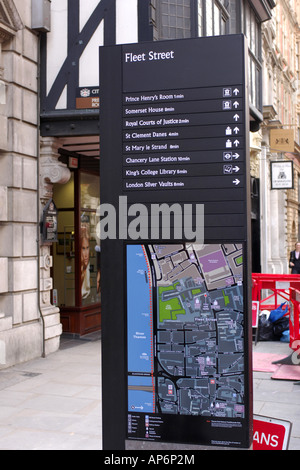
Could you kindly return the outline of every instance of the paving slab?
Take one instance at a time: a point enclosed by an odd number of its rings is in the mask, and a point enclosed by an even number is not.
[[[63,339],[60,350],[44,358],[40,358],[0,371],[0,450],[102,450],[101,399],[101,340],[85,341],[74,339]],[[254,413],[260,415],[290,421],[292,428],[289,450],[300,450],[300,386],[289,380],[272,380],[273,368],[269,371],[253,372]],[[262,354],[286,357],[292,354],[288,344],[277,342],[261,342],[253,345],[253,351]],[[159,447],[163,450],[172,449],[172,445],[164,443]],[[176,446],[176,450],[190,450],[189,446]]]

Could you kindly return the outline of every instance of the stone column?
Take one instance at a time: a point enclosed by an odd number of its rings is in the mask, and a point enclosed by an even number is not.
[[[62,328],[60,320],[59,308],[51,304],[51,292],[53,288],[53,280],[50,275],[50,269],[52,266],[52,258],[50,254],[50,244],[40,242],[40,308],[44,323],[45,355],[57,350],[59,346],[60,336],[62,332]],[[49,137],[41,139],[39,164],[40,172],[40,180],[39,184],[40,198],[40,219],[41,221],[42,211],[46,204],[53,195],[53,184],[64,184],[68,182],[71,176],[70,171],[65,164],[61,163],[58,159],[59,158],[58,149],[61,145],[61,141],[56,138]]]
[[[2,43],[10,39],[10,35],[5,33],[5,31],[0,27],[0,130],[1,128],[0,137],[0,152],[7,149],[7,119],[5,107],[6,105],[6,85],[3,79],[4,69],[2,57]],[[8,217],[8,205],[7,186],[0,186],[0,226],[2,222],[6,222]],[[0,260],[1,273],[0,286],[0,293],[7,292],[8,288],[8,259],[1,257]],[[0,313],[1,315],[3,316],[5,315]]]

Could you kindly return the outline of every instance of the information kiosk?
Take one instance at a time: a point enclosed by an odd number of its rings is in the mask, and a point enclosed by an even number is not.
[[[100,114],[101,234],[102,328],[103,450],[124,449],[127,441],[167,442],[243,448],[249,448],[252,440],[251,339],[250,215],[249,120],[247,77],[247,49],[243,35],[228,36],[157,42],[100,48]]]

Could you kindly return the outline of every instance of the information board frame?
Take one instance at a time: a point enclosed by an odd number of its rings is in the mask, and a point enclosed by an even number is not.
[[[197,203],[203,203],[206,210],[204,222],[204,244],[212,245],[231,243],[243,245],[244,255],[243,273],[244,285],[244,339],[245,415],[242,434],[238,429],[241,439],[226,442],[224,437],[211,439],[211,445],[226,445],[247,448],[251,445],[253,423],[251,365],[251,335],[250,248],[251,244],[250,223],[249,117],[247,78],[247,45],[244,35],[220,37],[115,46],[100,48],[100,115],[101,149],[100,167],[101,183],[101,204],[120,207],[120,196],[125,197],[129,207],[139,203],[148,208],[154,203],[179,204],[193,203],[193,214]],[[185,243],[189,240],[172,236],[168,239],[160,238],[154,241],[140,237],[138,241],[130,239],[127,232],[122,238],[101,240],[102,317],[103,449],[125,449],[128,425],[127,342],[126,306],[127,302],[126,257],[127,247],[137,243],[142,246],[152,243],[167,244]],[[141,98],[141,92],[153,97],[158,90],[165,91],[176,90],[177,96],[187,93],[187,100],[180,103],[180,97],[173,106],[171,100],[152,112],[149,102],[134,104],[135,97]],[[234,102],[243,111],[239,113],[242,123],[239,152],[234,147],[234,141],[226,133],[228,115],[234,125],[237,114],[232,108]],[[190,107],[194,100],[189,93],[203,93],[199,88],[199,79],[203,89],[213,88],[211,96],[205,95],[205,100],[195,100],[208,108],[204,118]],[[135,110],[150,121],[151,135],[133,124],[143,135],[134,136],[130,124],[136,121],[134,112],[123,114],[128,110]],[[175,114],[192,115],[192,126],[178,125],[165,116],[173,109]],[[188,157],[190,166],[177,166],[169,161],[162,167],[162,156],[173,156],[173,147],[177,157]],[[174,179],[167,178],[171,186],[160,185],[166,181],[155,169],[175,171],[180,168],[186,171],[183,177],[173,173]],[[216,89],[221,87],[222,93],[227,89],[236,90],[236,85],[243,86],[242,97],[214,96]],[[196,51],[202,64],[203,76],[197,75],[191,62],[191,50]],[[225,165],[232,168],[239,157],[241,162],[238,177],[226,174],[224,169]],[[175,125],[171,130],[163,128],[161,136],[156,137],[155,129],[159,127],[158,118]],[[201,445],[206,440],[194,437],[178,438],[176,442],[182,442]],[[152,70],[153,60],[161,61],[163,68],[158,75],[158,70]],[[126,158],[136,159],[136,154],[140,160],[148,160],[127,166]],[[116,221],[119,236],[122,226],[122,209]],[[206,124],[206,134],[197,139],[193,131],[201,131]],[[183,63],[170,63],[178,53]],[[217,126],[222,126],[222,137],[214,134]],[[153,85],[153,78],[159,76],[159,89]],[[143,168],[151,172],[146,175],[147,187],[142,172]],[[221,69],[225,82],[220,83],[219,74]],[[110,312],[118,312],[117,318],[112,318]],[[133,102],[124,102],[126,96],[132,98]],[[118,284],[118,296],[114,291],[114,284]],[[175,187],[174,182],[182,182],[182,187]],[[143,79],[139,85],[138,78],[142,72]],[[179,135],[168,135],[175,130]],[[151,56],[160,58],[147,61]],[[186,85],[186,73],[190,77]],[[171,440],[167,436],[162,442]],[[126,187],[127,183],[137,186]],[[151,157],[158,160],[149,162]],[[235,67],[239,71],[236,78]],[[224,415],[220,420],[226,422]],[[157,139],[164,139],[162,144]]]

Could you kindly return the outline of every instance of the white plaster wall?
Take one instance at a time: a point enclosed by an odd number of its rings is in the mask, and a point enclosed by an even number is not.
[[[91,40],[85,49],[80,59],[79,82],[79,87],[90,86],[99,86],[99,47],[103,45],[104,40],[103,36],[104,32],[104,22],[102,21],[96,31]]]
[[[137,0],[116,0],[116,42],[117,44],[136,43],[138,40],[138,4]]]
[[[51,5],[51,32],[47,34],[47,93],[49,92],[58,73],[67,56],[67,17],[68,19],[67,10],[68,0],[52,0]]]
[[[81,0],[80,3],[80,30],[81,32],[83,28],[91,15],[97,6],[99,2],[99,0]]]
[[[51,7],[51,32],[47,34],[47,92],[48,94],[67,56],[67,26],[68,13],[67,8],[68,4],[67,0],[52,0]],[[103,45],[104,41],[104,25],[102,21],[91,40],[87,45],[80,58],[79,67],[79,87],[99,86],[99,47]],[[138,0],[116,0],[116,40],[117,44],[138,42]],[[81,32],[88,20],[99,3],[99,0],[80,0],[80,30]],[[56,109],[65,109],[67,106],[67,97],[65,88],[56,106]]]

